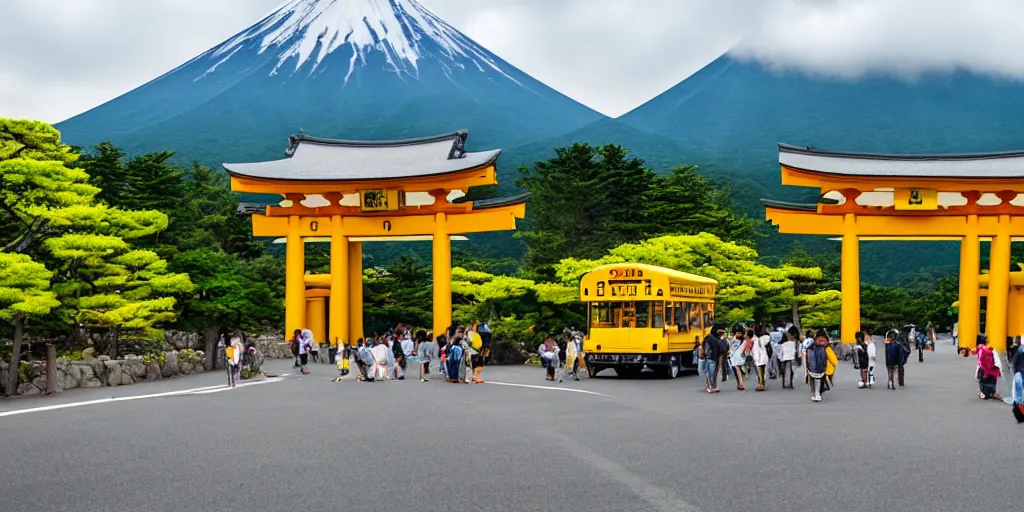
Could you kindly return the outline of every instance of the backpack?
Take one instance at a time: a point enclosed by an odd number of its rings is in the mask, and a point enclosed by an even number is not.
[[[993,351],[990,347],[984,346],[978,348],[979,356],[979,360],[982,369],[989,368],[995,366]]]
[[[462,359],[463,355],[463,347],[460,345],[452,345],[449,350],[448,359],[457,361]]]
[[[824,347],[816,345],[814,344],[808,352],[806,365],[809,372],[814,373],[824,373],[827,367],[827,355]]]
[[[293,356],[298,356],[299,354],[299,342],[297,339],[293,339],[290,343],[290,349]]]
[[[402,347],[401,339],[395,339],[392,343],[392,349],[394,356],[396,360],[405,356],[404,351]]]

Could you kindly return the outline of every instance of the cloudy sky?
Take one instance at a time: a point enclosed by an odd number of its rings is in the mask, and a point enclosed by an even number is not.
[[[423,5],[507,61],[566,94],[606,114],[618,116],[662,92],[728,50],[779,68],[791,67],[852,80],[866,73],[891,73],[911,78],[922,71],[965,69],[1024,80],[1024,0],[419,0]],[[55,123],[107,101],[169,70],[247,27],[277,7],[284,0],[0,0],[7,51],[0,52],[0,116],[34,118]]]

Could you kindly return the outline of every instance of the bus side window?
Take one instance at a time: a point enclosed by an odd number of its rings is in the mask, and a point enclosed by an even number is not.
[[[686,332],[688,329],[687,317],[688,319],[688,310],[686,307],[686,303],[680,302],[674,302],[674,323],[680,332]]]
[[[695,303],[687,303],[689,311],[690,329],[701,329],[701,319],[702,313],[700,304]]]
[[[714,321],[714,312],[712,304],[704,304],[704,327],[708,328],[713,325]]]
[[[652,318],[651,327],[656,328],[665,328],[664,313],[665,302],[659,301],[654,301],[652,304],[651,320]]]
[[[649,323],[650,307],[651,303],[646,301],[639,301],[635,303],[635,323],[634,327],[641,328],[647,328]]]

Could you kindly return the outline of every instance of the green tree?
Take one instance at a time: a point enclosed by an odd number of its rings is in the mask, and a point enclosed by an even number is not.
[[[66,235],[46,241],[45,246],[61,263],[60,270],[65,277],[53,286],[64,305],[74,312],[74,321],[113,332],[113,340],[109,349],[111,357],[117,357],[120,335],[123,330],[129,330],[142,339],[162,338],[162,333],[154,331],[154,325],[174,321],[176,300],[173,295],[187,293],[193,288],[188,274],[167,272],[167,263],[154,252],[147,250],[134,250],[120,237],[94,234]]]
[[[14,326],[13,345],[8,380],[5,384],[7,396],[12,396],[17,388],[24,324],[28,317],[36,317],[48,314],[50,310],[59,304],[49,287],[52,274],[45,266],[32,260],[29,256],[21,254],[0,253],[0,318]]]
[[[693,235],[703,232],[711,233],[726,241],[730,241],[745,245],[753,245],[757,237],[757,224],[754,220],[739,213],[731,205],[732,198],[728,187],[711,184],[698,170],[698,166],[685,165],[674,168],[667,174],[657,176],[652,182],[648,201],[645,207],[646,216],[650,223],[647,230],[648,235],[674,234]]]
[[[423,327],[431,325],[432,319],[432,288],[425,285],[432,279],[428,267],[417,264],[412,258],[402,257],[386,268],[381,267],[369,269],[364,274],[364,328],[367,335],[374,332],[381,333],[401,322],[408,326]]]
[[[89,183],[101,191],[95,195],[95,199],[109,205],[116,205],[121,203],[121,199],[128,185],[127,173],[122,163],[125,153],[110,142],[101,142],[95,146],[95,153],[82,155],[78,163],[90,176]]]
[[[645,200],[656,175],[638,158],[628,158],[628,149],[612,144],[594,146],[584,143],[576,143],[571,146],[555,149],[555,158],[519,168],[521,177],[516,184],[531,193],[528,205],[529,216],[516,236],[526,241],[527,251],[524,266],[531,271],[552,277],[551,269],[560,259],[572,256],[587,258],[599,257],[605,251],[622,243],[641,239],[646,231]]]
[[[187,291],[191,285],[187,276],[166,273],[167,263],[151,251],[133,250],[125,240],[147,237],[167,228],[167,216],[155,210],[125,211],[97,202],[98,188],[89,184],[89,174],[75,166],[79,156],[61,142],[59,131],[44,123],[0,119],[0,208],[5,214],[1,222],[19,229],[4,231],[5,252],[25,252],[36,255],[37,259],[58,270],[53,288],[63,303],[57,314],[65,323],[74,320],[115,329],[115,336],[122,327],[143,333],[159,322],[173,318],[174,299],[165,294]]]
[[[233,255],[209,249],[197,249],[181,253],[174,258],[169,270],[189,275],[194,285],[192,292],[182,296],[182,309],[177,326],[185,330],[204,333],[207,357],[212,365],[219,336],[235,329],[253,332],[280,325],[283,319],[283,298],[275,294],[267,282],[254,279],[243,269],[244,263]]]

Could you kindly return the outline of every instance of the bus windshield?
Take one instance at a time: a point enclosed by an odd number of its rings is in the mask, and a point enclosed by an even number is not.
[[[645,301],[634,301],[630,302],[590,302],[589,328],[663,328],[669,325],[676,326],[680,332],[701,328],[701,320],[710,325],[710,308],[705,304],[685,302]]]

